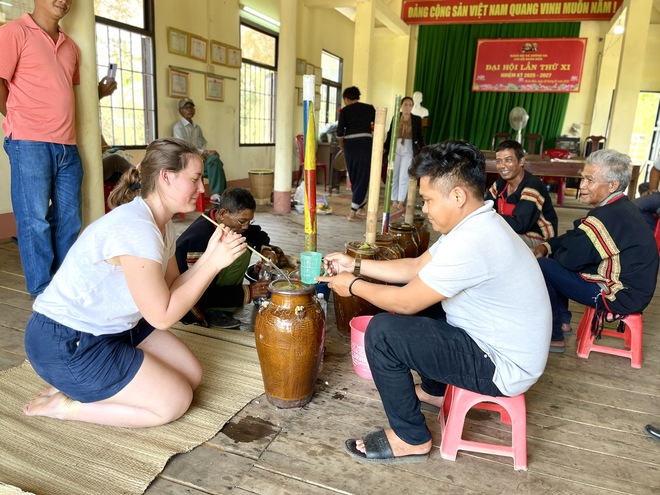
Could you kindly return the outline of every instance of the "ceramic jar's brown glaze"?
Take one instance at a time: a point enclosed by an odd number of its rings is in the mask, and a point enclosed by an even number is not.
[[[398,223],[390,224],[390,231],[396,238],[398,243],[403,249],[405,254],[404,258],[413,258],[418,256],[418,245],[414,237],[415,231],[415,227],[410,224],[399,222]]]
[[[353,317],[367,315],[374,315],[383,311],[369,302],[359,297],[355,296],[342,297],[333,291],[334,305],[337,328],[340,334],[344,337],[350,338],[350,321]],[[357,259],[376,259],[377,248],[361,242],[350,242],[345,245],[347,255]],[[375,282],[376,281],[363,276],[366,281]]]
[[[291,285],[285,280],[277,280],[270,284],[271,299],[263,302],[258,309],[255,321],[255,341],[262,372],[265,390],[268,401],[279,408],[301,407],[310,401],[313,395],[315,382],[322,358],[325,338],[325,318],[323,310],[315,295],[315,286],[304,284],[299,280],[293,279]]]
[[[418,255],[420,255],[427,251],[429,246],[430,236],[430,232],[428,226],[426,222],[426,217],[421,214],[415,214],[413,222],[417,233],[418,239]]]
[[[376,235],[375,244],[377,247],[376,259],[384,260],[399,259],[404,257],[404,251],[398,243],[393,235],[388,233],[377,233]]]

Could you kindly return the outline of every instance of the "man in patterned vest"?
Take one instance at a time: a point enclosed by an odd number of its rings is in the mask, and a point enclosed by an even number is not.
[[[593,153],[587,158],[580,183],[580,201],[593,207],[587,216],[575,221],[573,229],[532,249],[538,258],[547,285],[553,312],[553,329],[550,352],[564,352],[564,336],[571,333],[571,314],[568,310],[569,299],[597,308],[596,314],[600,317],[607,312],[622,315],[642,312],[649,303],[655,290],[658,270],[658,253],[653,234],[646,224],[638,209],[624,193],[630,181],[632,168],[630,157],[614,150],[600,150]]]

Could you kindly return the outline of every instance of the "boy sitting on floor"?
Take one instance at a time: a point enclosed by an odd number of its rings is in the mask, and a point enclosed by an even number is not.
[[[185,324],[194,324],[206,327],[210,325],[227,329],[239,328],[241,321],[230,315],[255,298],[267,297],[270,280],[262,280],[243,286],[243,279],[250,262],[251,252],[247,251],[229,266],[222,270],[206,290],[198,302],[181,320]],[[230,188],[223,191],[216,206],[205,213],[216,222],[245,237],[247,244],[275,262],[279,261],[274,247],[269,246],[270,238],[259,226],[253,224],[256,203],[251,193],[244,188]],[[176,259],[181,274],[192,266],[204,252],[209,240],[217,227],[200,215],[182,234],[176,242]]]

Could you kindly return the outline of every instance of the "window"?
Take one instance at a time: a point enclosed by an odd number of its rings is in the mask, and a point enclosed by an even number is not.
[[[242,61],[240,77],[240,108],[239,145],[275,145],[275,108],[277,65],[277,36],[265,30],[241,22],[241,39]]]
[[[100,101],[100,117],[102,134],[107,143],[112,146],[131,147],[144,147],[155,138],[156,132],[155,97],[155,85],[153,56],[153,0],[94,0],[96,24],[97,71],[99,80],[107,74],[109,63],[117,64],[116,80],[118,87],[114,93]]]
[[[319,128],[322,130],[325,125],[336,122],[338,118],[338,113],[341,103],[341,95],[342,73],[343,62],[342,59],[326,51],[322,51],[322,55],[321,62],[323,78],[321,86],[321,100],[319,112]]]

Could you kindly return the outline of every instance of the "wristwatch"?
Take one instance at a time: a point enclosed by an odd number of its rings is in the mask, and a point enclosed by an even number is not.
[[[356,258],[355,261],[353,273],[355,276],[359,276],[360,275],[361,267],[361,258]]]

